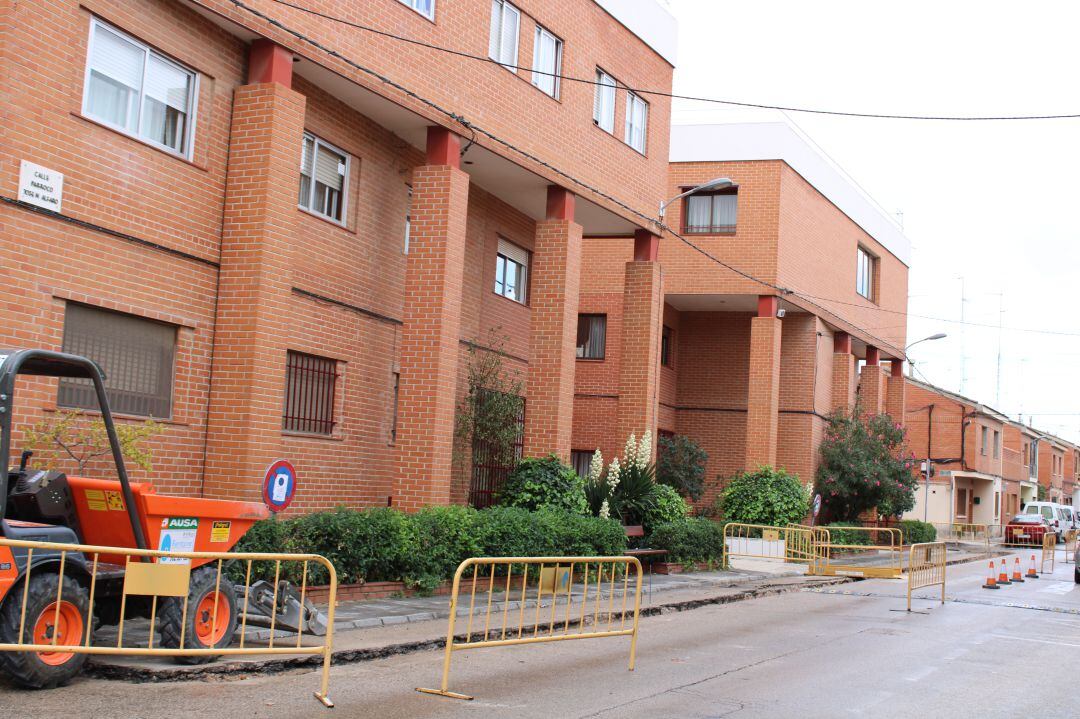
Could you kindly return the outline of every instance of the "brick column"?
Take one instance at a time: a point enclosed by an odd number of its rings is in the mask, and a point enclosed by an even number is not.
[[[885,405],[885,411],[896,423],[905,424],[906,388],[906,383],[903,373],[903,360],[893,359],[891,363],[891,369],[888,381]]]
[[[261,482],[266,468],[280,455],[287,338],[290,333],[291,262],[306,98],[288,87],[291,77],[280,68],[291,70],[291,58],[281,47],[260,43],[258,51],[270,56],[287,56],[287,63],[276,63],[277,71],[250,78],[263,81],[236,88],[234,95],[221,244],[221,258],[215,326],[203,493],[210,497],[256,500],[261,496]]]
[[[625,269],[618,409],[618,446],[632,433],[640,438],[647,430],[654,434],[653,448],[655,454],[658,404],[659,348],[662,325],[663,298],[661,266],[657,260],[659,236],[645,230],[635,232],[635,252],[633,261],[626,263]]]
[[[399,457],[392,503],[408,512],[430,504],[447,504],[450,500],[452,459],[464,267],[469,176],[460,169],[460,138],[441,127],[429,127],[427,145],[427,164],[413,170],[410,242],[406,273],[404,321],[402,330],[397,443]]]
[[[563,188],[551,185],[548,189],[547,220],[537,223],[532,264],[532,279],[530,287],[531,322],[530,359],[527,388],[528,407],[524,439],[525,456],[540,456],[553,452],[568,463],[570,458],[573,413],[576,340],[581,254],[582,227],[574,221],[574,195]]]
[[[763,465],[775,466],[777,453],[781,342],[782,322],[777,316],[779,298],[775,296],[760,296],[758,306],[758,316],[751,318],[750,360],[747,402],[745,468],[752,471]]]
[[[856,380],[856,360],[851,350],[851,336],[845,332],[837,331],[834,335],[834,350],[832,370],[832,409],[849,411],[854,403]]]
[[[866,360],[859,379],[859,394],[863,413],[869,416],[880,415],[884,409],[884,392],[885,378],[883,369],[880,365],[880,354],[878,348],[868,345],[866,352]]]

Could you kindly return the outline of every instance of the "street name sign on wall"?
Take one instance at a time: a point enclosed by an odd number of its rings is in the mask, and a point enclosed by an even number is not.
[[[36,164],[22,160],[20,166],[18,198],[22,202],[59,213],[61,210],[64,178],[63,174]]]

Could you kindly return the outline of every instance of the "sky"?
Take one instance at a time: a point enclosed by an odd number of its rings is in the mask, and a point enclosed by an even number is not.
[[[902,225],[913,246],[909,286],[908,343],[944,331],[946,338],[919,344],[910,350],[917,377],[968,396],[1045,431],[1080,443],[1080,311],[1073,299],[1080,265],[1080,119],[1000,122],[953,122],[839,118],[796,113],[752,112],[706,103],[675,101],[674,123],[784,119],[798,127],[838,164],[889,214],[902,213]],[[885,114],[978,115],[1080,114],[1075,37],[1080,23],[1080,2],[1026,3],[958,0],[902,3],[830,1],[818,2],[671,0],[667,3],[679,21],[679,53],[675,76],[675,93],[754,103]],[[876,329],[894,326],[904,318],[883,312]]]

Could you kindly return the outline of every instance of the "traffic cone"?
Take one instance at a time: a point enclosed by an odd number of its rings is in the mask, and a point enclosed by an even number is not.
[[[983,586],[983,588],[990,589],[999,589],[995,579],[995,565],[993,559],[989,563],[989,573],[986,582]]]
[[[1029,579],[1038,579],[1039,576],[1036,570],[1036,563],[1035,556],[1033,553],[1031,556],[1031,565],[1026,576]]]
[[[1012,584],[1008,577],[1005,559],[1003,557],[1001,561],[999,574],[996,582],[1000,585]]]
[[[1022,571],[1020,563],[1019,557],[1016,557],[1014,563],[1014,568],[1011,579],[1011,582],[1016,583],[1024,583],[1025,580],[1022,577]]]

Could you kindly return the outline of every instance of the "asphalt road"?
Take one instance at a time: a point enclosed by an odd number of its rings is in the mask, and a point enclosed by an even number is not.
[[[623,638],[475,650],[455,654],[450,688],[475,695],[473,702],[417,694],[413,687],[437,684],[442,652],[429,651],[333,668],[330,693],[338,708],[326,711],[312,697],[319,674],[308,672],[233,680],[140,685],[84,679],[52,692],[27,693],[0,687],[0,708],[6,716],[121,717],[321,717],[650,717],[980,717],[1012,717],[1029,711],[1044,719],[1080,715],[1077,666],[1080,661],[1080,586],[1074,585],[1072,564],[1059,564],[1055,575],[993,591],[980,589],[987,565],[981,562],[949,568],[948,602],[943,606],[929,599],[916,600],[917,614],[904,612],[904,581],[874,580],[842,585],[837,592],[804,592],[642,619],[637,671],[626,671],[628,641]],[[933,589],[916,593],[933,597]]]

